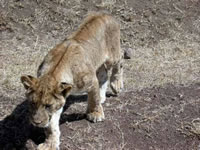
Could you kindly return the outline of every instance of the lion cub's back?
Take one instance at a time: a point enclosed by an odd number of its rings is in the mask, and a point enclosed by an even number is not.
[[[83,41],[104,36],[103,34],[105,34],[105,31],[110,29],[113,31],[114,30],[119,30],[120,28],[120,27],[117,21],[111,16],[105,13],[92,12],[84,19],[83,23],[79,26],[78,30],[73,33],[68,39],[74,39],[78,41]],[[111,31],[107,31],[110,33]]]
[[[72,34],[69,38],[79,42],[84,48],[86,53],[85,52],[85,56],[90,58],[91,57],[95,58],[95,60],[94,65],[96,61],[97,62],[101,63],[106,61],[106,59],[110,59],[111,63],[117,61],[121,58],[120,39],[120,27],[119,23],[115,20],[115,18],[105,13],[99,13],[93,12],[95,13],[90,13],[79,27],[77,31]]]

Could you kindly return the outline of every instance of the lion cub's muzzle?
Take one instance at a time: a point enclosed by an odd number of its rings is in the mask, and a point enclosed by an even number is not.
[[[43,110],[38,110],[35,112],[31,112],[30,121],[34,126],[41,127],[43,128],[48,127],[51,117],[47,112],[44,111],[46,110],[41,111]]]

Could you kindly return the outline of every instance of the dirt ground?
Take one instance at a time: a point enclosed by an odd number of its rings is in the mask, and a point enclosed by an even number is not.
[[[122,93],[117,97],[108,96],[107,101],[103,104],[105,111],[106,121],[99,123],[92,123],[86,120],[85,115],[87,96],[73,97],[69,97],[66,101],[65,110],[62,115],[60,122],[61,134],[61,150],[150,150],[167,149],[182,150],[200,150],[200,144],[200,44],[200,0],[101,0],[29,0],[0,0],[0,150],[34,150],[39,143],[43,142],[45,137],[43,129],[33,127],[28,120],[28,102],[24,95],[25,90],[19,80],[21,75],[26,74],[36,75],[36,70],[43,58],[50,49],[77,29],[83,18],[91,11],[106,11],[115,17],[121,23],[121,46],[123,50],[129,51],[132,59],[124,60],[124,79],[125,87]]]

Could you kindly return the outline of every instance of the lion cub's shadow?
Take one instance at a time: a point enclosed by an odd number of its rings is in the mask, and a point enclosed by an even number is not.
[[[86,115],[84,114],[77,113],[67,114],[69,115],[65,114],[62,113],[60,120],[60,124],[62,124],[66,122],[70,122],[77,121],[84,119],[86,119]],[[81,95],[79,96],[71,95],[67,98],[63,111],[64,113],[70,106],[71,105],[75,103],[78,103],[87,101],[87,95]]]
[[[70,114],[66,115],[67,114],[62,114],[60,120],[60,124],[62,124],[66,122],[70,122],[77,121],[84,119],[86,119],[86,114],[74,113]],[[87,94],[83,95],[78,95],[80,96],[71,95],[67,98],[66,103],[64,107],[63,113],[64,112],[69,108],[71,104],[82,102],[88,101],[87,100],[87,96],[88,98]],[[107,91],[106,93],[106,97],[115,97],[118,95],[111,93],[113,92]]]
[[[44,142],[45,138],[45,136],[44,129],[35,127],[30,124],[28,116],[29,116],[29,109],[28,111],[29,104],[28,100],[25,100],[25,101],[18,105],[17,106],[11,114],[4,119],[0,121],[0,150],[27,150],[26,144],[29,139],[30,139],[36,144],[38,144]],[[69,115],[63,114],[61,115],[60,124],[62,124],[66,122],[71,122],[81,120],[86,118],[86,114],[78,114],[74,113]],[[70,105],[76,103],[83,102],[87,100],[87,95],[84,95],[80,96],[69,96],[66,101],[66,103],[64,107],[64,111],[68,109]],[[0,97],[3,98],[5,97]]]

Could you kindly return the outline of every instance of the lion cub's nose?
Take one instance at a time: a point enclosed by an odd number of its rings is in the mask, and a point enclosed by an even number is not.
[[[40,117],[34,116],[33,118],[33,122],[36,124],[41,124],[42,122],[43,121],[38,118]]]
[[[41,124],[42,122],[43,121],[37,120],[32,121],[36,124]]]

